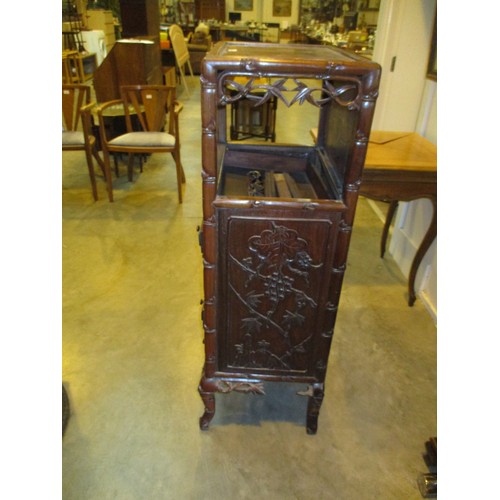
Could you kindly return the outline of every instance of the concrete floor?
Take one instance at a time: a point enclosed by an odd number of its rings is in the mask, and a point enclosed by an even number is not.
[[[420,300],[411,308],[407,306],[406,281],[390,256],[380,260],[378,252],[382,223],[365,199],[360,198],[326,381],[326,392],[316,437],[305,434],[306,398],[295,394],[306,386],[266,384],[266,396],[237,394],[217,395],[217,412],[208,432],[199,431],[198,421],[203,409],[197,388],[203,362],[203,332],[200,318],[202,291],[202,265],[196,228],[201,223],[201,128],[198,79],[188,79],[193,90],[189,96],[179,87],[179,99],[186,105],[181,115],[182,157],[187,179],[182,206],[177,203],[174,163],[170,155],[152,155],[133,183],[127,182],[125,165],[119,179],[114,179],[115,203],[108,203],[102,177],[98,179],[100,201],[93,202],[83,153],[63,153],[63,383],[70,397],[71,417],[62,443],[63,495],[64,500],[148,499],[206,500],[261,499],[409,500],[422,498],[417,488],[416,477],[426,469],[422,456],[426,439],[436,434],[436,327]],[[301,109],[292,119],[278,114],[277,137],[305,131],[305,141],[314,122]]]

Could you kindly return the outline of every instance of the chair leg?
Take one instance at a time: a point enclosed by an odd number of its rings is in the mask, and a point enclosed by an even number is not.
[[[181,205],[182,202],[182,183],[185,182],[185,177],[184,173],[183,168],[180,161],[180,156],[178,152],[172,152],[172,155],[174,159],[176,167],[177,184],[178,190],[178,200]]]
[[[184,183],[186,182],[186,179],[183,167],[179,156],[179,160],[181,175],[181,182]]]
[[[99,155],[98,151],[94,148],[92,151],[92,154],[98,163],[100,167],[104,177],[105,177],[106,173],[105,172],[105,166],[103,161]]]
[[[115,172],[116,177],[118,178],[119,176],[119,172],[118,157],[117,153],[114,153],[113,156]]]
[[[176,153],[180,167],[181,175],[181,179],[182,183],[186,183],[186,179],[182,163],[181,158],[180,151],[179,149]],[[173,153],[173,155],[175,161],[175,156]]]
[[[181,79],[183,84],[186,91],[187,96],[189,96],[189,90],[185,76],[185,65],[183,65],[183,66],[179,68],[180,72]]]
[[[180,150],[181,149],[177,149],[175,152],[171,152],[177,167],[177,163],[179,166],[178,172],[179,170],[181,174],[181,183],[185,183],[186,181],[185,173],[183,167],[181,159]]]
[[[128,178],[129,182],[132,182],[133,180],[133,171],[134,155],[131,153],[129,153],[128,156]]]
[[[109,152],[103,150],[104,164],[105,177],[107,190],[108,192],[108,198],[110,202],[113,202],[113,194],[112,177],[110,165],[110,157]]]
[[[189,59],[187,61],[188,67],[192,78],[193,77],[194,79],[193,69],[192,71],[192,66]]]
[[[91,185],[92,192],[94,201],[98,200],[97,188],[96,183],[95,173],[93,164],[92,155],[90,151],[86,148],[85,151],[87,163],[89,174]]]

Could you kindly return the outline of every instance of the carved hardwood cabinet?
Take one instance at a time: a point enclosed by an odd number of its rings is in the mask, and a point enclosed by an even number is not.
[[[380,77],[380,66],[366,59],[330,46],[309,45],[220,42],[206,56],[201,75],[203,214],[201,240],[204,269],[203,325],[204,329],[205,359],[199,390],[205,409],[200,421],[200,428],[206,430],[215,412],[215,394],[233,391],[263,393],[265,382],[293,382],[309,384],[306,432],[315,434],[324,391],[325,378],[360,183]],[[278,121],[280,106],[315,106],[319,108],[318,138],[315,146],[283,144],[258,142],[231,142],[228,138],[227,107],[240,98],[249,100],[257,107],[276,97],[278,101]]]

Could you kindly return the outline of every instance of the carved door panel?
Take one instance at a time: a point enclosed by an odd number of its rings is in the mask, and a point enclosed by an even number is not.
[[[218,280],[220,307],[223,313],[219,315],[218,329],[219,353],[218,367],[220,371],[275,375],[314,376],[316,338],[321,331],[328,298],[332,264],[336,243],[340,214],[333,211],[321,217],[305,217],[303,212],[283,212],[257,218],[251,210],[236,210],[222,209],[218,211],[219,243],[219,263]]]

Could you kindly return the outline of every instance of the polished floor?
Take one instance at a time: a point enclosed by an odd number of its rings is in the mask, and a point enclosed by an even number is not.
[[[427,470],[422,456],[426,439],[436,435],[436,327],[420,300],[411,308],[407,306],[406,282],[390,255],[380,260],[378,252],[382,223],[366,200],[360,198],[326,381],[326,392],[315,437],[305,434],[306,398],[295,394],[306,386],[266,384],[266,396],[236,394],[217,395],[217,412],[208,432],[199,431],[198,423],[203,407],[197,391],[203,360],[203,333],[201,321],[202,267],[197,228],[201,221],[201,137],[199,83],[190,77],[190,96],[179,86],[178,97],[185,105],[181,115],[182,157],[187,179],[182,206],[177,201],[174,163],[170,155],[152,155],[132,184],[127,181],[125,165],[119,178],[114,180],[115,203],[108,203],[102,177],[98,178],[100,201],[93,202],[83,153],[63,153],[62,199],[63,233],[63,382],[70,398],[71,414],[62,445],[63,499],[68,500],[143,500],[324,499],[347,500],[414,500],[421,498],[416,481],[418,475]],[[310,141],[308,131],[316,123],[303,109],[292,115],[278,114],[277,135],[291,141]]]

